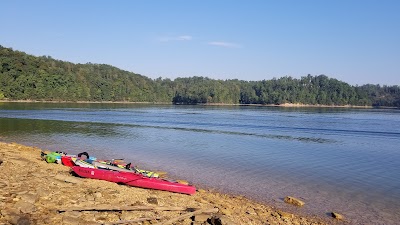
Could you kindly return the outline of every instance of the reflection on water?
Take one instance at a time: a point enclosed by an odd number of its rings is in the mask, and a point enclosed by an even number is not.
[[[82,123],[60,121],[46,120],[19,119],[18,119],[0,118],[1,132],[5,135],[14,133],[20,135],[28,135],[32,134],[37,133],[44,135],[71,135],[69,134],[78,135],[95,135],[99,137],[105,137],[114,136],[118,135],[118,131],[115,127],[115,125],[109,124],[104,123],[104,124],[87,123],[81,122]]]
[[[48,103],[22,104],[2,103],[0,107],[0,140],[18,142],[52,150],[60,150],[72,153],[86,151],[99,157],[116,158],[122,157],[143,167],[166,170],[172,175],[193,181],[198,185],[243,195],[272,204],[290,211],[306,212],[324,217],[327,211],[341,211],[353,224],[395,224],[399,220],[400,178],[400,154],[398,148],[400,144],[400,111],[392,110],[316,109],[249,107],[164,106],[121,104],[60,104]],[[283,203],[282,198],[287,195],[293,195],[304,199],[307,204],[301,209],[294,209]]]

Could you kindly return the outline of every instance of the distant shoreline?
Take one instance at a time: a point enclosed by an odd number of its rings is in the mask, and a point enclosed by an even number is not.
[[[208,104],[203,104],[206,105],[222,105],[220,106],[226,105],[230,105],[249,106],[255,106],[274,107],[278,107],[297,108],[370,108],[368,109],[375,108],[372,106],[363,106],[343,105],[319,105],[321,104],[313,105],[308,104],[292,103],[286,103],[278,105],[270,104],[223,104],[215,103],[212,103]]]
[[[314,105],[307,104],[293,103],[286,103],[278,105],[270,104],[238,104],[216,103],[201,103],[197,104],[175,104],[178,105],[192,105],[215,106],[251,106],[270,107],[274,107],[297,108],[350,108],[371,109],[375,108],[390,109],[399,109],[396,107],[388,107],[382,106],[378,107],[370,106],[343,105],[322,105],[318,104]],[[19,103],[66,103],[89,104],[145,104],[152,105],[150,104],[157,105],[175,105],[171,102],[140,102],[118,101],[63,101],[61,100],[57,101],[35,100],[4,100],[3,98],[0,102]]]
[[[2,99],[4,100],[0,100],[0,104],[1,102],[18,103],[68,103],[87,104],[112,104],[146,104],[165,105],[170,105],[173,103],[165,102],[138,102],[118,101],[67,101],[59,100],[55,101],[39,100],[6,100]]]

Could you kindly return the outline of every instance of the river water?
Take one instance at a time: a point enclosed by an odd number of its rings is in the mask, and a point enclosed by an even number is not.
[[[145,169],[164,170],[174,177],[188,180],[197,186],[240,195],[289,211],[302,214],[313,215],[328,219],[328,213],[334,211],[342,213],[351,224],[398,224],[400,220],[400,110],[388,109],[289,108],[246,106],[191,106],[123,104],[0,103],[0,141],[21,143],[55,151],[58,150],[73,154],[85,151],[100,158],[123,158]],[[307,202],[304,207],[298,208],[285,204],[282,199],[288,195],[297,197]]]

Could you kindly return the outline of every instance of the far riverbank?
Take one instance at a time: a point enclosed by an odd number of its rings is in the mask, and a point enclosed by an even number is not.
[[[238,104],[216,103],[200,103],[194,105],[215,106],[243,106],[278,107],[290,107],[297,108],[301,107],[306,108],[355,108],[366,109],[379,108],[396,109],[396,107],[379,107],[367,106],[345,105],[324,105],[318,104],[314,105],[297,103],[286,103],[277,105],[273,104]],[[141,104],[152,105],[150,104],[159,105],[173,105],[173,102],[139,102],[117,101],[53,101],[31,100],[4,100],[3,98],[0,102],[17,103],[67,103],[90,104]],[[178,105],[183,105],[181,104],[175,104]]]

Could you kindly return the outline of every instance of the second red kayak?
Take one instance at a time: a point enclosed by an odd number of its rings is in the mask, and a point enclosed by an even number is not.
[[[72,169],[78,176],[88,178],[104,180],[117,183],[120,183],[132,186],[152,189],[161,190],[192,195],[196,193],[196,188],[193,186],[182,184],[161,179],[157,178],[151,178],[144,176],[140,174],[126,172],[107,170],[101,169],[87,168],[76,166],[72,167]]]

